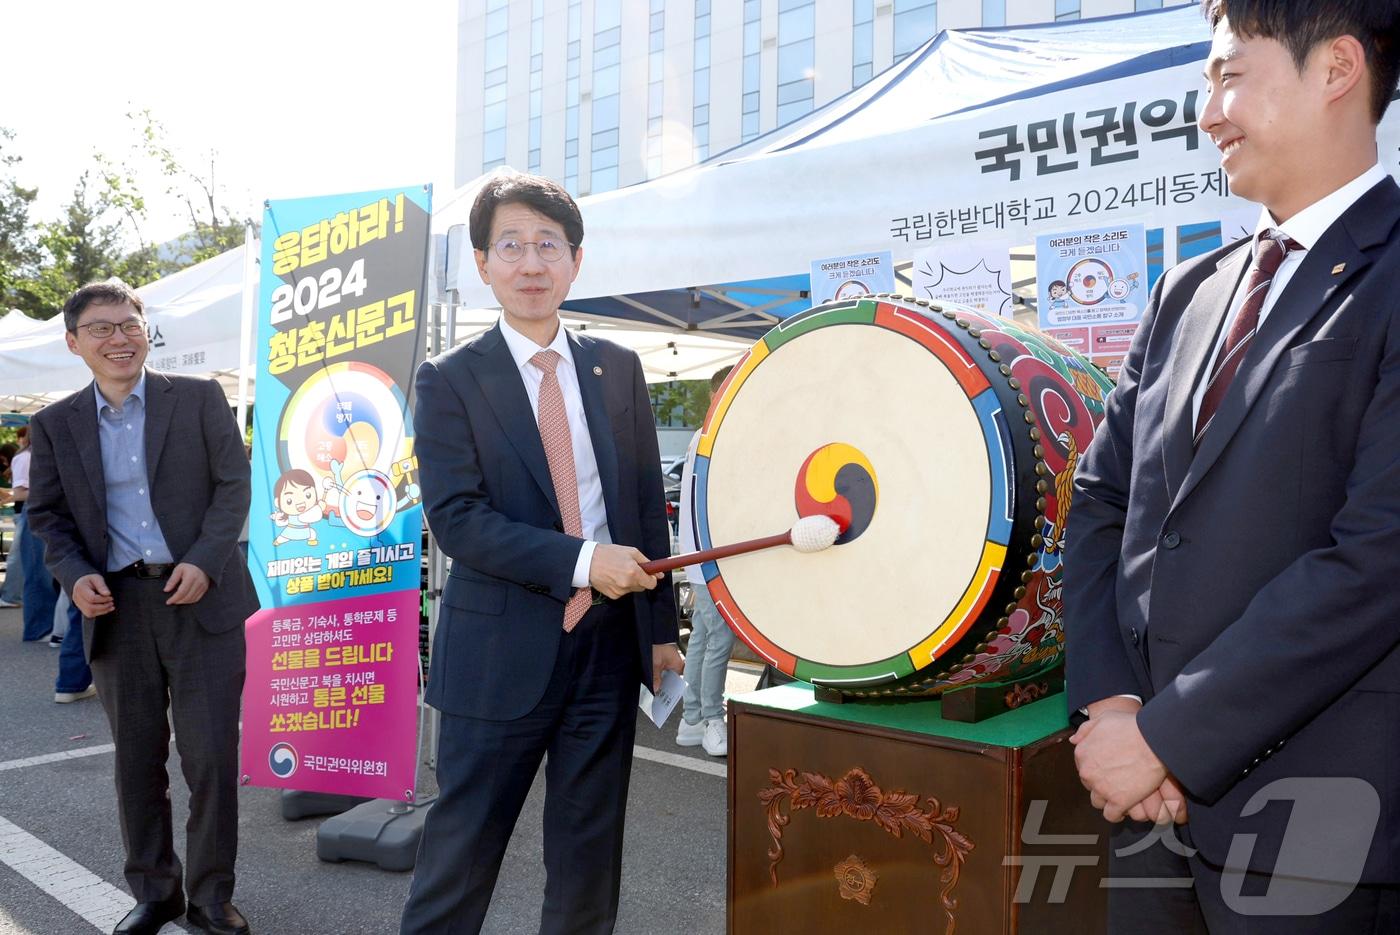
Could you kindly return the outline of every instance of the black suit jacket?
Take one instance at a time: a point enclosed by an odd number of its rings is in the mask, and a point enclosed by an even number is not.
[[[217,381],[146,370],[145,449],[153,510],[174,561],[191,563],[210,576],[210,589],[192,609],[206,631],[220,633],[241,625],[259,606],[237,540],[250,505],[250,468],[239,431]],[[45,543],[47,567],[69,595],[76,580],[90,573],[105,574],[108,556],[106,497],[93,384],[43,409],[31,419],[32,462],[28,522]]]
[[[1249,241],[1232,245],[1166,272],[1156,289],[1096,437],[1078,466],[1068,531],[1065,588],[1069,704],[1073,709],[1119,693],[1139,694],[1146,702],[1137,719],[1147,742],[1188,790],[1192,837],[1208,859],[1223,863],[1236,834],[1257,834],[1250,866],[1271,869],[1291,813],[1286,803],[1253,811],[1246,803],[1273,781],[1290,777],[1356,777],[1376,789],[1381,813],[1362,879],[1400,881],[1400,600],[1394,586],[1400,579],[1400,288],[1400,190],[1389,178],[1362,196],[1312,247],[1264,321],[1198,450],[1192,449],[1192,397],[1233,294],[1250,263]],[[1319,805],[1312,802],[1296,807],[1300,820]],[[1323,810],[1356,806],[1355,801],[1324,804]]]
[[[572,593],[572,575],[582,541],[564,533],[543,446],[525,387],[498,324],[475,340],[422,364],[416,379],[415,432],[426,518],[438,544],[452,560],[436,631],[426,701],[446,713],[498,720],[518,718],[536,707],[548,683],[561,636],[564,605]],[[569,338],[602,487],[612,542],[634,546],[652,559],[670,554],[657,437],[640,361],[634,353],[605,340],[570,333]],[[651,646],[678,639],[669,574],[655,589],[622,598],[635,623],[639,681],[651,684]]]

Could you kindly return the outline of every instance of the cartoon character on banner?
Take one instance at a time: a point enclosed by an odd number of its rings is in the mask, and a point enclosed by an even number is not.
[[[335,491],[339,496],[340,514],[338,523],[361,537],[374,538],[387,529],[399,511],[417,503],[421,497],[421,490],[418,484],[410,479],[410,472],[416,469],[416,459],[411,458],[397,463],[396,468],[406,482],[403,495],[399,495],[394,481],[382,471],[369,467],[363,467],[347,473],[343,464],[335,460],[331,461],[332,476],[326,480],[327,489]]]
[[[279,428],[279,456],[285,469],[301,469],[314,478],[327,525],[370,539],[379,536],[392,522],[395,514],[421,501],[421,491],[414,479],[417,465],[412,440],[405,431],[403,394],[386,373],[370,364],[356,361],[334,364],[311,376],[285,404]]]
[[[318,542],[315,524],[323,520],[325,504],[319,495],[316,480],[309,472],[299,469],[293,469],[284,472],[274,486],[274,505],[276,509],[270,516],[278,530],[272,546],[280,546],[291,541],[305,542],[309,546],[316,546]]]

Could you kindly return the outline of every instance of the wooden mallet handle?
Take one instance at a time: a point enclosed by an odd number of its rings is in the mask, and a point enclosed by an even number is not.
[[[792,534],[790,530],[781,534],[739,542],[681,555],[649,561],[641,564],[642,570],[649,574],[667,572],[684,566],[702,563],[782,545],[789,545],[792,541]]]
[[[822,515],[810,515],[799,519],[795,525],[785,533],[749,540],[678,556],[646,562],[640,565],[643,571],[650,574],[668,571],[688,565],[697,564],[783,545],[790,545],[802,552],[816,552],[830,547],[845,529],[843,521],[839,518]]]

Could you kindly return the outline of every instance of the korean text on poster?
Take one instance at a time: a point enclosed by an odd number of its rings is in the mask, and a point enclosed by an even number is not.
[[[242,739],[242,771],[245,781],[255,785],[411,801],[415,785],[418,604],[416,592],[401,592],[260,612],[248,632],[248,654]]]
[[[828,302],[856,299],[869,294],[894,292],[894,271],[891,252],[884,252],[861,254],[817,260],[811,263],[810,291],[813,307]]]
[[[1012,301],[1009,246],[1005,244],[957,245],[948,244],[917,251],[913,264],[913,288],[916,297],[958,303],[989,314],[1003,316],[1011,314]]]

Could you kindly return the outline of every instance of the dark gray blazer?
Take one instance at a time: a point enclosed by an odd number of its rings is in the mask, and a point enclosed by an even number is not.
[[[250,468],[236,422],[216,381],[146,370],[145,452],[154,512],[174,561],[191,563],[209,575],[211,588],[192,609],[205,630],[217,634],[241,625],[259,606],[237,540],[250,505]],[[68,594],[84,575],[106,572],[108,539],[105,490],[93,384],[43,409],[31,419],[31,488],[26,513],[30,526],[46,544],[46,565]]]
[[[1251,254],[1246,240],[1167,271],[1157,286],[1096,436],[1078,465],[1066,547],[1067,692],[1072,709],[1123,692],[1145,698],[1138,722],[1146,740],[1188,791],[1193,843],[1216,863],[1254,834],[1250,865],[1271,870],[1291,814],[1286,804],[1251,810],[1246,803],[1277,779],[1350,776],[1372,786],[1380,798],[1380,817],[1365,865],[1365,882],[1400,882],[1400,547],[1400,191],[1388,178],[1361,197],[1312,247],[1264,321],[1198,449],[1192,446],[1191,395]],[[1292,809],[1336,826],[1341,816],[1320,814],[1355,803],[1332,801]]]

